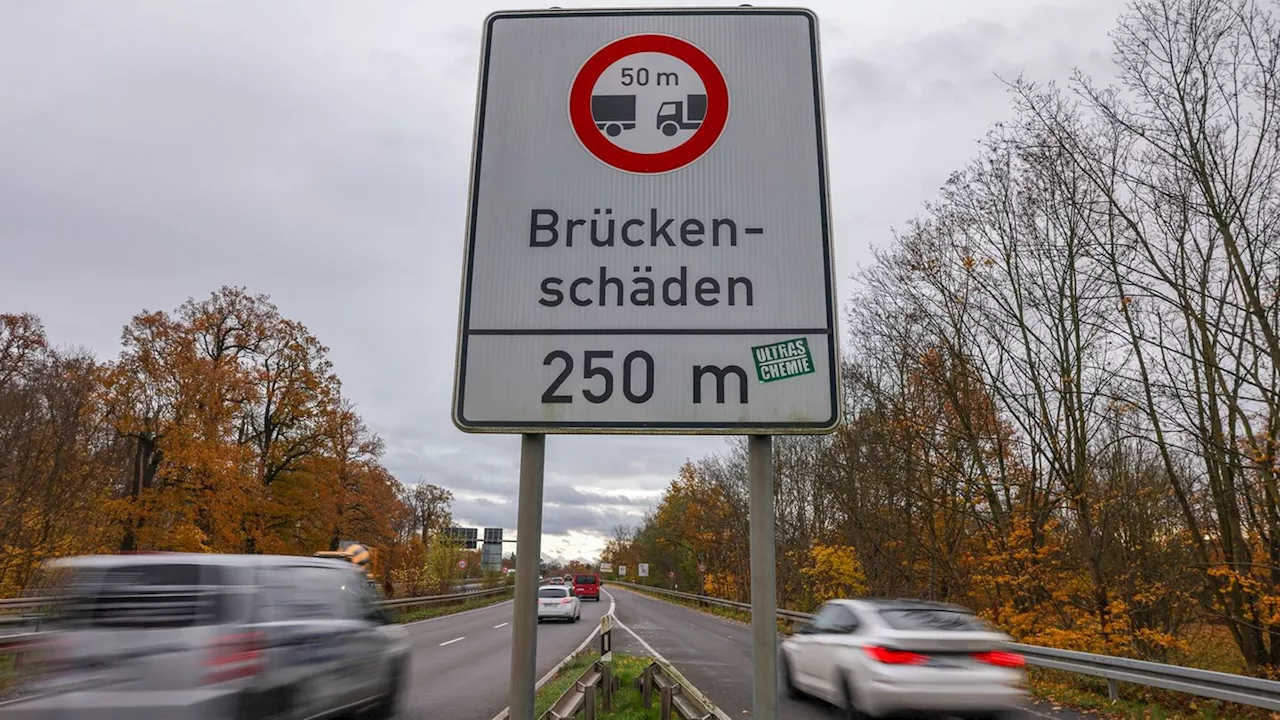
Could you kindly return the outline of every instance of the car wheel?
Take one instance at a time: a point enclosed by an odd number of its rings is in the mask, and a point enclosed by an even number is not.
[[[802,695],[802,691],[795,685],[790,663],[785,652],[780,654],[780,667],[782,676],[783,684],[787,697],[794,699],[799,699]]]
[[[842,681],[844,701],[844,717],[850,720],[870,720],[871,716],[863,712],[857,707],[856,698],[852,685],[846,673],[842,673]]]
[[[383,698],[363,716],[362,720],[389,720],[395,716],[402,688],[404,684],[405,667],[408,660],[395,661],[392,667],[387,691]]]

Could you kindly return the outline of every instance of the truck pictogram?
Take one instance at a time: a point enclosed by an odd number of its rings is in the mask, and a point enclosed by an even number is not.
[[[598,129],[603,131],[610,137],[617,137],[624,130],[634,129],[636,125],[636,95],[592,95],[591,100],[591,107],[592,117]]]
[[[667,137],[674,136],[680,129],[695,130],[702,124],[707,112],[707,96],[703,94],[690,94],[683,100],[669,101],[662,103],[657,114],[656,127],[662,131]]]

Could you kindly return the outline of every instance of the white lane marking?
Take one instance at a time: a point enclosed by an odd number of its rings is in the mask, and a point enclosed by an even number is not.
[[[439,643],[439,647],[447,646],[465,639],[465,636],[459,637],[445,642]]]
[[[585,638],[581,644],[540,679],[535,683],[535,693],[547,683],[574,657],[583,651],[587,646],[598,634],[600,630],[600,626],[598,622],[592,632]],[[509,717],[510,708],[506,707],[491,720],[505,720]],[[613,596],[609,594],[610,600],[610,606],[608,612],[604,615],[614,615],[615,603]],[[732,720],[726,717],[720,720]]]
[[[492,627],[495,629],[501,628],[508,625],[510,623],[506,622],[504,622],[494,626]]]

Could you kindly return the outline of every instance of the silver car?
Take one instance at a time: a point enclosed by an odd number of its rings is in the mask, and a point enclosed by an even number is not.
[[[792,697],[807,693],[846,709],[852,717],[882,717],[903,713],[952,714],[967,718],[1012,718],[1025,702],[1024,658],[1005,649],[1011,638],[988,627],[964,608],[953,605],[921,601],[864,599],[831,601],[822,606],[811,624],[781,643],[780,665],[784,684]]]
[[[538,595],[537,622],[541,624],[544,620],[557,619],[564,620],[575,624],[580,618],[581,608],[580,600],[572,593],[571,588],[561,585],[559,586],[547,586],[539,588]]]
[[[51,631],[40,660],[48,670],[31,682],[27,699],[0,707],[0,718],[58,720],[92,717],[96,720],[322,718],[360,713],[369,718],[391,718],[403,687],[408,661],[407,634],[375,604],[376,594],[356,567],[338,560],[285,556],[156,553],[71,558],[54,563],[53,571],[60,583],[48,626]]]

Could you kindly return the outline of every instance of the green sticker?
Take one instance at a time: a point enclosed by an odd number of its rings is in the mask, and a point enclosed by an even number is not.
[[[767,345],[753,347],[752,352],[759,382],[764,383],[814,373],[815,369],[810,348],[805,338],[797,338]]]

